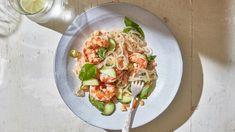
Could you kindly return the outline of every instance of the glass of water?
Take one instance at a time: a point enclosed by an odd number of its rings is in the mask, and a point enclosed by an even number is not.
[[[63,6],[64,0],[8,0],[10,4],[15,10],[21,14],[25,15],[30,19],[36,22],[37,23],[45,23],[52,20],[62,14],[60,13],[63,12]]]
[[[41,25],[52,29],[59,32],[63,32],[71,23],[76,16],[75,9],[68,1],[69,0],[8,0],[10,4],[15,10],[21,14],[25,15],[30,19],[35,22],[40,24]]]
[[[47,12],[52,6],[54,2],[54,0],[9,0],[9,2],[15,10],[16,10],[20,13],[26,15],[30,15],[43,14]]]

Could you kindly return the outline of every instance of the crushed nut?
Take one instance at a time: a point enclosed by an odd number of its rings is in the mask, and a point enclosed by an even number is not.
[[[127,108],[131,107],[130,106],[130,104],[122,104]]]
[[[94,36],[98,36],[102,33],[99,31],[95,31],[94,34]]]
[[[140,100],[139,103],[140,106],[144,106],[144,101],[142,100]]]
[[[81,88],[80,89],[84,91],[84,92],[89,91],[89,86],[81,86]]]
[[[78,59],[76,60],[81,59],[82,55],[82,53],[74,49],[73,49],[71,50],[70,51],[70,56],[73,58]]]
[[[79,90],[75,92],[75,95],[79,97],[84,97],[85,95],[85,94],[84,90]]]
[[[121,111],[124,111],[122,112],[127,111],[127,107],[126,109],[125,105],[121,105]]]

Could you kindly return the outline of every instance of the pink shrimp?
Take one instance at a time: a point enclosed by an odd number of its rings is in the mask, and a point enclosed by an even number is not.
[[[101,34],[99,33],[95,33],[93,37],[85,42],[85,46],[83,51],[86,58],[86,60],[87,60],[92,63],[95,64],[97,64],[101,62],[103,60],[100,58],[99,57],[97,53],[99,48],[104,47],[102,48],[107,48],[109,45],[108,41],[103,39],[99,36],[97,36]]]
[[[109,101],[114,97],[116,90],[114,85],[106,84],[105,86],[102,82],[99,86],[90,86],[90,95],[96,99],[96,100],[103,101]]]
[[[85,56],[87,60],[93,64],[97,64],[101,62],[101,58],[98,57],[100,56],[98,56],[96,51],[88,48],[84,48],[84,50],[83,51]]]
[[[145,58],[147,57],[142,54],[138,53],[134,53],[130,55],[129,54],[129,58],[130,62],[134,63],[134,67],[136,63],[137,65],[137,67],[142,68],[146,68],[148,63],[147,59]]]
[[[102,47],[107,48],[109,45],[108,41],[103,39],[99,36],[93,36],[91,39],[85,42],[87,48],[94,49],[98,49],[96,48]]]

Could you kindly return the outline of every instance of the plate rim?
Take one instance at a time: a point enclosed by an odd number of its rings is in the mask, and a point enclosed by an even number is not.
[[[56,71],[56,62],[58,54],[59,49],[61,46],[61,42],[67,39],[68,43],[72,40],[74,35],[80,30],[76,28],[73,31],[73,25],[88,12],[97,8],[113,5],[127,5],[132,7],[136,7],[150,14],[158,19],[165,25],[167,29],[173,37],[176,43],[176,47],[179,52],[179,59],[180,63],[179,67],[180,69],[179,82],[177,83],[177,87],[172,95],[172,97],[169,102],[164,109],[164,110],[159,113],[158,116],[152,118],[148,121],[135,126],[131,128],[137,128],[144,125],[149,123],[150,122],[151,122],[158,117],[171,105],[177,94],[179,90],[180,86],[182,82],[183,72],[183,61],[182,54],[179,43],[178,42],[175,36],[169,27],[165,24],[161,18],[150,11],[142,7],[137,5],[124,2],[107,2],[93,7],[86,10],[82,13],[76,17],[63,34],[57,46],[54,58],[53,68],[54,74],[54,78],[56,86],[61,98],[63,99],[63,101],[70,110],[74,114],[80,119],[85,122],[91,125],[102,129],[113,130],[119,130],[121,129],[106,128],[93,124],[85,120],[75,113],[72,109],[66,102],[66,101],[62,95],[59,86]],[[68,36],[69,34],[74,34],[72,35]],[[70,38],[65,38],[68,37]]]

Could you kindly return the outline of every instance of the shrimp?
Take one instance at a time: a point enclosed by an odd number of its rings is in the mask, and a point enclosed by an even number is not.
[[[116,90],[114,85],[101,83],[99,86],[90,86],[90,95],[96,99],[96,100],[103,101],[109,101],[114,97]]]
[[[87,60],[93,64],[97,64],[101,62],[102,60],[103,59],[99,58],[98,53],[99,48],[107,48],[109,45],[108,41],[103,39],[99,36],[97,36],[101,34],[98,33],[94,34],[91,38],[85,42],[85,46],[83,51],[86,59]]]
[[[112,77],[108,75],[102,73],[101,72],[100,77],[101,82],[108,83],[112,83],[116,81],[116,78],[114,77]]]
[[[142,54],[138,53],[134,53],[130,55],[129,54],[129,58],[130,62],[134,63],[134,66],[137,65],[137,67],[142,68],[146,68],[148,63],[147,59],[145,58],[147,57]]]
[[[108,41],[103,39],[99,36],[93,36],[93,37],[85,42],[86,47],[92,49],[96,49],[101,47],[106,48],[110,47],[109,46],[109,42]]]
[[[84,48],[83,53],[84,51],[85,59],[89,61],[87,62],[91,62],[93,64],[97,64],[101,62],[101,58],[99,58],[99,56],[97,54],[98,51],[87,48]]]

